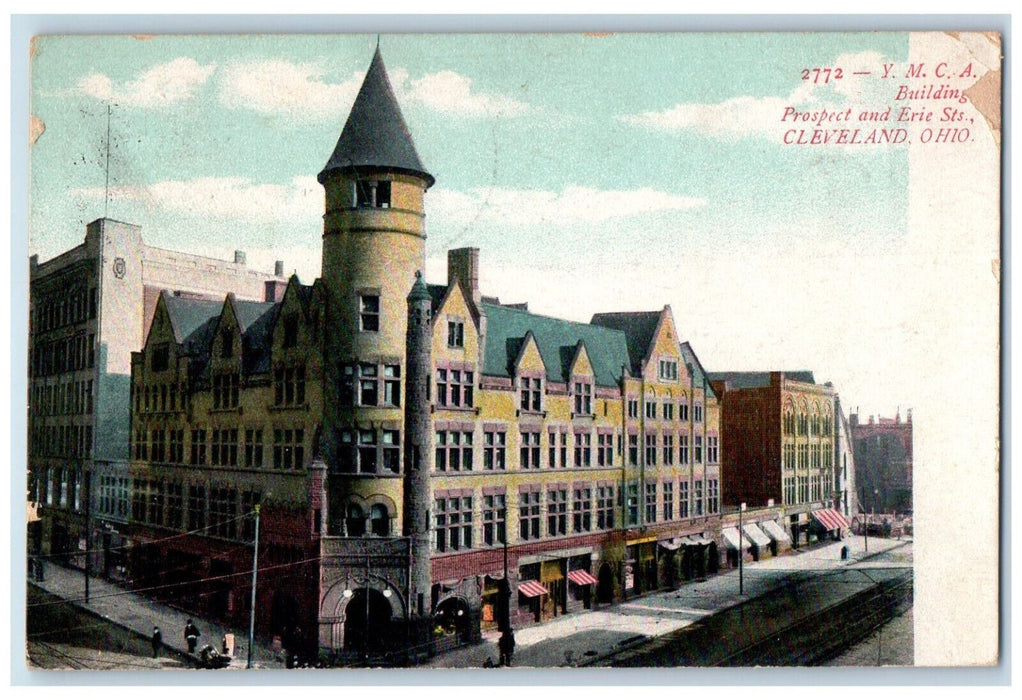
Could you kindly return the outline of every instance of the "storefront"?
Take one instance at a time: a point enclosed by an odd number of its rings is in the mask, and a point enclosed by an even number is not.
[[[848,521],[837,511],[833,509],[819,509],[810,513],[814,529],[818,535],[820,540],[827,538],[840,541],[843,531],[849,527]]]
[[[658,588],[657,545],[655,538],[647,538],[626,543],[626,558],[624,564],[624,595],[638,595]]]

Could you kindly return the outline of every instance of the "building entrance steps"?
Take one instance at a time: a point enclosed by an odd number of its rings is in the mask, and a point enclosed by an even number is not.
[[[791,575],[803,570],[811,575],[858,566],[891,567],[883,562],[869,563],[873,557],[900,547],[911,547],[911,539],[884,539],[870,537],[866,552],[862,536],[849,536],[841,540],[805,547],[787,554],[744,565],[744,595],[739,596],[739,571],[733,568],[701,581],[686,582],[673,591],[653,592],[618,603],[565,615],[551,621],[515,630],[514,667],[550,667],[583,666],[635,644],[676,631],[706,617],[726,610],[789,583]],[[453,650],[430,660],[425,666],[439,668],[481,667],[488,656],[496,662],[498,633],[486,632],[480,644]],[[848,559],[841,559],[841,547],[849,547]]]
[[[230,669],[244,669],[247,663],[248,649],[248,631],[231,628],[205,620],[167,605],[154,602],[141,595],[99,578],[90,577],[89,603],[84,601],[85,579],[83,571],[64,567],[49,561],[45,563],[44,581],[31,580],[29,584],[101,617],[116,625],[147,638],[151,637],[153,626],[160,627],[164,647],[187,656],[187,645],[183,634],[188,619],[192,619],[200,631],[197,649],[211,643],[219,652],[223,636],[228,633],[235,634],[235,652]],[[268,643],[256,637],[252,662],[254,668],[271,669],[284,669],[285,664],[281,654]]]

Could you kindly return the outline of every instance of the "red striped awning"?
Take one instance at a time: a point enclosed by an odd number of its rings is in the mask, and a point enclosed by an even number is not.
[[[527,597],[535,597],[550,593],[547,589],[537,581],[524,581],[519,584],[518,589],[519,592]]]
[[[833,509],[823,509],[811,512],[811,517],[819,523],[825,530],[835,530],[847,528],[849,525],[848,521],[840,513]]]
[[[592,576],[588,571],[582,570],[574,570],[568,572],[568,579],[574,583],[581,586],[597,584],[597,579]]]

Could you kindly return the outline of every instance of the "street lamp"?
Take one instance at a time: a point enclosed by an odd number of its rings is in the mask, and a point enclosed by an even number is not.
[[[739,556],[739,581],[740,585],[739,592],[742,596],[744,592],[743,577],[743,562],[744,556],[743,537],[744,539],[742,520],[742,515],[746,508],[746,502],[741,502],[739,508],[739,536],[738,540],[739,548],[738,552]]]

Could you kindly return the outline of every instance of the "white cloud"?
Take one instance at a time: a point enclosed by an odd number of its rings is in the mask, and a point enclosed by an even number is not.
[[[843,74],[841,80],[829,80],[826,84],[803,80],[786,96],[739,96],[715,103],[682,103],[665,110],[617,116],[619,121],[655,131],[675,132],[689,130],[703,135],[726,139],[756,135],[772,135],[792,127],[780,121],[786,107],[790,106],[803,111],[810,109],[838,109],[850,107],[858,109],[876,108],[881,104],[880,82],[876,78],[882,71],[883,58],[879,53],[870,51],[852,54],[843,54],[835,58],[831,65],[843,67]],[[855,75],[856,71],[872,71],[873,75]],[[813,128],[814,124],[799,122],[798,126]],[[844,123],[836,123],[839,129]]]
[[[684,196],[647,188],[631,190],[601,190],[577,186],[569,186],[560,192],[541,190],[520,190],[504,188],[475,188],[466,192],[439,188],[430,194],[430,217],[452,226],[486,223],[495,223],[503,225],[527,225],[541,223],[556,223],[560,225],[575,223],[595,223],[647,213],[690,210],[706,206],[706,201],[700,198]]]
[[[135,80],[117,85],[106,75],[97,73],[91,74],[80,80],[77,87],[81,92],[101,100],[147,108],[155,108],[188,99],[194,96],[198,88],[205,84],[215,69],[215,64],[201,65],[193,59],[185,57],[179,57],[167,63],[158,65],[139,75]]]
[[[282,115],[297,121],[319,121],[338,118],[349,110],[362,82],[361,73],[339,83],[324,82],[325,69],[313,64],[297,64],[276,60],[253,63],[230,64],[223,69],[219,81],[219,94],[222,103],[228,107],[249,109],[265,114]]]
[[[318,64],[298,64],[275,60],[250,63],[233,63],[223,68],[219,83],[219,93],[222,104],[232,108],[253,110],[264,114],[279,115],[294,121],[314,121],[337,120],[347,115],[364,78],[364,73],[360,72],[341,82],[329,82],[323,78],[328,71]],[[527,104],[502,95],[484,93],[473,89],[471,78],[446,70],[412,79],[406,69],[396,68],[387,72],[402,108],[418,106],[446,115],[474,118],[490,116],[515,116],[530,110]]]
[[[259,183],[241,177],[202,177],[189,180],[163,181],[147,185],[114,186],[110,188],[111,203],[137,203],[172,214],[238,220],[255,223],[265,223],[302,219],[316,222],[322,213],[323,203],[322,189],[313,177],[296,177],[287,185]],[[103,188],[89,188],[74,191],[74,195],[93,202],[103,197]]]
[[[410,81],[407,85],[401,84],[400,91],[409,101],[421,104],[440,113],[471,117],[498,116],[513,116],[521,114],[529,110],[529,105],[506,96],[472,92],[472,79],[449,70],[445,70],[437,73],[428,74],[419,79]]]

